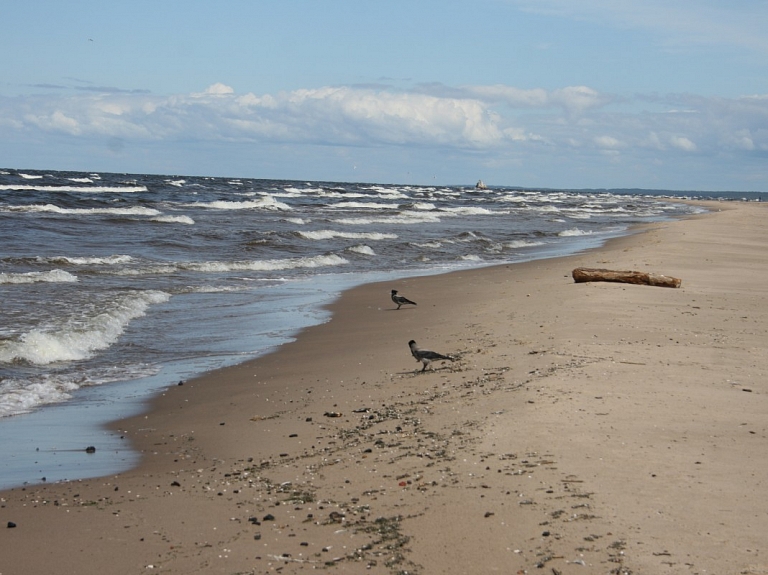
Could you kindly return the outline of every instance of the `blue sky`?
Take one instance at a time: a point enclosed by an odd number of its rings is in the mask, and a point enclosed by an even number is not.
[[[224,1],[135,0],[131,2],[37,0],[5,3],[0,48],[0,166],[19,168],[417,184],[471,184],[481,178],[490,185],[580,188],[635,187],[692,190],[768,190],[768,1],[758,0],[424,0],[376,2],[338,0]]]

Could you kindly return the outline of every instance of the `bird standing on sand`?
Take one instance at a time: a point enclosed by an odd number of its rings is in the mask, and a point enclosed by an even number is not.
[[[423,364],[422,372],[426,370],[427,366],[433,361],[438,360],[445,360],[454,361],[454,358],[432,351],[419,349],[414,340],[410,340],[408,345],[414,358],[418,361],[422,362]]]
[[[393,289],[391,292],[391,298],[394,303],[398,306],[397,309],[400,309],[401,306],[405,304],[417,305],[416,303],[408,299],[403,296],[398,295],[398,291]]]

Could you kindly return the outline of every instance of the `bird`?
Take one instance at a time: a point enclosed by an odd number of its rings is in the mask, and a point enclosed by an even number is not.
[[[423,364],[422,372],[426,370],[427,366],[433,361],[438,360],[445,360],[454,361],[454,358],[432,351],[419,349],[414,339],[408,342],[411,352],[411,353],[416,360],[422,362]]]
[[[402,305],[406,304],[417,305],[416,303],[408,299],[403,296],[398,295],[398,291],[393,289],[391,292],[391,299],[397,306],[398,311]]]

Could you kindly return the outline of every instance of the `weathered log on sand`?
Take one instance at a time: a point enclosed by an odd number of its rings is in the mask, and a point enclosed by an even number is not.
[[[585,268],[575,268],[572,273],[573,279],[577,283],[596,281],[616,282],[663,287],[680,288],[682,280],[677,278],[657,274],[634,271],[620,271],[603,269]]]

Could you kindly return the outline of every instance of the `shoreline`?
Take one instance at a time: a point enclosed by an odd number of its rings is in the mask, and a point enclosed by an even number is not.
[[[0,491],[20,487],[96,478],[124,472],[136,466],[141,454],[132,448],[115,429],[117,422],[148,410],[153,398],[179,381],[198,378],[209,372],[233,366],[226,355],[218,358],[195,358],[167,363],[157,374],[139,379],[78,389],[75,396],[67,401],[46,406],[40,410],[0,419],[0,430],[8,439],[8,446],[0,452],[8,461],[6,472],[0,479]],[[595,249],[617,237],[634,233],[630,228],[620,233],[601,233],[596,239],[590,235],[569,241],[567,248],[559,245],[540,248],[515,261],[489,263],[479,266],[468,265],[442,269],[403,270],[377,273],[368,272],[354,282],[344,275],[317,278],[322,286],[308,298],[323,301],[299,318],[290,315],[285,319],[292,327],[271,332],[272,344],[250,353],[251,357],[239,359],[241,363],[255,360],[292,341],[306,327],[323,323],[328,320],[315,318],[329,316],[328,307],[342,293],[356,286],[465,271],[571,255]],[[98,451],[98,457],[82,457],[82,449],[92,444]],[[89,405],[95,401],[100,407]],[[301,291],[301,280],[296,283]],[[269,337],[262,333],[256,337]]]
[[[0,572],[35,573],[59,564],[60,572],[101,573],[165,572],[170,573],[294,573],[318,567],[334,572],[427,573],[557,570],[564,572],[768,573],[762,538],[768,526],[767,505],[757,498],[768,464],[753,455],[768,447],[764,371],[766,266],[760,204],[709,204],[723,211],[641,226],[643,231],[611,240],[601,247],[574,255],[364,285],[350,289],[328,307],[332,321],[301,330],[297,340],[255,360],[218,370],[170,388],[152,401],[150,410],[115,425],[144,454],[138,468],[115,476],[2,491],[0,519],[18,526],[4,531]],[[681,289],[599,283],[574,284],[569,271],[579,266],[645,270],[683,278]],[[409,339],[458,359],[422,374],[406,347]],[[420,304],[396,311],[387,297],[392,287]]]

